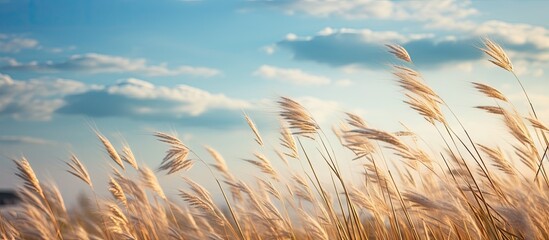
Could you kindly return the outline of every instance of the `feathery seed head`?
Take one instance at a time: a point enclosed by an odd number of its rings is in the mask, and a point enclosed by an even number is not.
[[[123,169],[125,169],[123,164],[122,160],[112,144],[111,143],[106,137],[102,135],[98,132],[95,133],[104,146],[111,159],[118,165]]]
[[[290,128],[294,130],[293,134],[300,135],[314,140],[314,135],[319,128],[318,124],[316,122],[306,109],[300,104],[293,100],[285,97],[281,97],[278,103],[281,109],[279,115],[289,124]]]
[[[256,142],[261,146],[263,146],[263,141],[256,126],[249,116],[246,114],[244,114],[246,121],[253,132],[256,138],[255,139]]]
[[[510,72],[513,72],[513,67],[511,62],[506,53],[501,46],[487,38],[485,38],[484,41],[484,47],[486,47],[481,49],[481,50],[492,58],[489,61],[498,66]]]
[[[91,187],[93,187],[90,177],[85,167],[84,166],[75,155],[71,155],[71,157],[70,162],[65,162],[70,169],[66,171],[75,176],[83,181]]]
[[[471,84],[473,84],[475,88],[484,94],[488,97],[498,99],[506,102],[508,101],[507,99],[501,92],[494,88],[490,86],[483,84],[474,82]]]
[[[410,56],[405,48],[399,45],[395,44],[386,44],[385,46],[390,50],[388,51],[396,57],[406,62],[412,63],[411,57]]]
[[[193,160],[187,158],[190,151],[177,137],[165,133],[157,132],[153,135],[160,141],[168,144],[170,147],[162,161],[161,165],[158,169],[159,171],[166,170],[169,172],[166,174],[171,174],[176,172],[180,170],[188,170],[193,166],[194,162]]]

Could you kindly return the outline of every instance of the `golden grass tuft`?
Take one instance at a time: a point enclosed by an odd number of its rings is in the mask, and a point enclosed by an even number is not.
[[[309,138],[314,139],[314,134],[316,134],[319,127],[315,120],[303,106],[297,102],[289,98],[285,97],[281,97],[278,102],[281,109],[279,115],[289,124],[290,128],[294,130],[293,134],[300,135]]]
[[[485,37],[484,42],[484,46],[481,50],[492,58],[489,61],[498,66],[510,72],[513,72],[513,67],[511,61],[501,46],[491,40]]]
[[[256,138],[255,139],[256,142],[261,146],[263,146],[263,141],[255,124],[247,114],[244,114],[245,118],[246,121],[253,132]]]
[[[389,52],[393,54],[396,57],[406,62],[412,63],[412,61],[410,56],[405,48],[399,45],[395,44],[386,44],[386,47],[389,48]]]
[[[93,187],[93,185],[91,181],[91,179],[85,167],[75,155],[71,155],[70,162],[66,162],[67,166],[69,166],[70,169],[66,171],[68,172],[74,176],[75,176],[83,181],[91,187]]]

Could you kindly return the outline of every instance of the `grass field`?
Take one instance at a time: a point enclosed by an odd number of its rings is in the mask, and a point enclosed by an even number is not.
[[[470,85],[491,100],[492,105],[474,106],[488,118],[499,118],[507,129],[494,138],[513,137],[512,146],[503,148],[475,141],[461,122],[459,115],[435,92],[425,83],[405,49],[396,45],[388,45],[388,50],[403,63],[392,67],[395,83],[401,87],[406,99],[404,103],[421,115],[440,135],[428,141],[411,131],[389,132],[371,127],[359,116],[348,113],[344,123],[333,128],[332,133],[322,128],[301,104],[284,96],[278,99],[279,113],[282,123],[277,153],[281,160],[299,162],[302,169],[275,169],[264,152],[258,151],[253,159],[246,160],[261,172],[254,181],[244,181],[232,172],[221,155],[211,148],[207,149],[211,156],[199,156],[174,134],[157,132],[153,136],[167,145],[167,153],[154,172],[150,167],[138,164],[129,145],[117,150],[106,137],[97,132],[98,137],[113,163],[108,186],[111,196],[100,197],[85,167],[75,155],[66,164],[68,172],[89,186],[90,198],[82,200],[79,209],[67,210],[58,188],[40,181],[36,176],[29,161],[23,158],[14,160],[21,185],[18,191],[23,203],[0,215],[0,239],[7,239],[517,239],[549,239],[549,181],[542,163],[547,160],[547,152],[549,127],[542,122],[504,50],[487,38],[482,49],[495,66],[493,71],[507,71],[516,81],[530,107],[526,109],[518,109],[498,90],[481,82]],[[186,204],[179,204],[167,198],[155,174],[182,175],[198,164],[210,170],[203,173],[219,188],[211,192],[191,179],[183,178],[179,195]],[[342,166],[358,162],[363,168],[361,182],[342,173]],[[265,141],[251,119],[245,116],[260,150]],[[336,157],[334,148],[346,148],[354,153],[355,159]],[[327,142],[328,134],[335,134],[340,140],[341,146],[332,145]],[[320,168],[328,168],[330,178],[321,177]],[[440,151],[432,151],[435,144],[446,146]],[[220,204],[213,200],[218,197],[224,201]]]

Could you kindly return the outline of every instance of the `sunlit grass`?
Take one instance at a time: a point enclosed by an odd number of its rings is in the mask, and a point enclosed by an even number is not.
[[[246,160],[260,172],[253,181],[246,181],[232,172],[224,159],[214,148],[206,147],[211,156],[200,156],[174,134],[156,132],[154,136],[169,148],[156,173],[147,166],[138,164],[129,146],[117,151],[108,139],[99,133],[97,135],[114,164],[108,182],[110,198],[99,197],[84,164],[74,155],[67,163],[67,171],[88,185],[91,198],[82,200],[79,209],[68,211],[57,187],[39,181],[29,162],[25,158],[14,161],[22,184],[18,192],[22,202],[16,207],[0,215],[0,238],[5,239],[513,239],[549,239],[549,183],[542,162],[546,161],[549,129],[537,116],[535,109],[503,48],[487,39],[483,51],[491,57],[491,62],[509,72],[516,78],[530,105],[528,116],[522,116],[506,96],[496,89],[483,83],[473,83],[473,87],[493,101],[493,105],[475,106],[489,117],[499,117],[508,129],[493,138],[514,138],[512,147],[508,150],[475,141],[456,113],[422,78],[405,49],[397,45],[388,45],[388,50],[405,63],[393,67],[393,74],[406,99],[405,103],[423,117],[440,135],[427,141],[412,131],[389,132],[371,127],[359,116],[349,113],[343,124],[333,127],[333,133],[325,132],[301,104],[289,98],[282,97],[278,101],[282,123],[279,140],[272,141],[263,138],[250,117],[244,115],[259,146],[252,158]],[[179,196],[187,204],[179,205],[166,196],[155,174],[176,175],[194,170],[198,164],[217,189],[209,191],[191,178],[182,178]],[[267,157],[266,144],[277,146],[275,152],[283,161],[298,161],[301,169],[276,169]],[[362,181],[346,176],[341,167],[349,164],[362,167]],[[344,148],[353,152],[354,158],[346,159],[336,156],[334,148]],[[329,143],[328,134],[335,134],[342,144],[338,147]],[[319,169],[329,168],[329,174],[319,174]],[[438,152],[432,151],[435,145],[445,146]],[[215,195],[224,200],[221,204],[214,201]]]

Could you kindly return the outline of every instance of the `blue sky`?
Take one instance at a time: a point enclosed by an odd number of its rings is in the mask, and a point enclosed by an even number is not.
[[[239,172],[248,167],[241,159],[251,156],[256,145],[241,113],[246,112],[256,121],[261,132],[273,145],[277,145],[276,97],[289,96],[303,103],[327,130],[347,111],[359,114],[375,127],[398,131],[402,121],[420,131],[428,128],[422,119],[401,103],[403,97],[390,73],[389,63],[399,63],[385,51],[383,44],[396,43],[406,47],[427,82],[453,105],[471,129],[479,129],[478,121],[489,121],[472,107],[486,102],[470,85],[471,81],[488,83],[511,97],[520,108],[527,106],[510,74],[489,64],[479,50],[482,37],[490,37],[505,47],[532,97],[542,119],[549,120],[549,84],[547,77],[549,58],[549,22],[544,11],[549,7],[547,1],[399,1],[371,0],[334,2],[330,1],[144,1],[134,0],[114,1],[70,0],[62,1],[0,0],[0,188],[13,187],[17,183],[11,158],[26,156],[40,175],[61,183],[74,178],[64,172],[63,161],[75,152],[90,169],[91,175],[101,182],[110,161],[92,131],[96,127],[119,147],[122,142],[129,142],[140,162],[157,167],[166,148],[151,136],[152,131],[175,131],[192,147],[204,154],[203,145],[215,147]],[[476,137],[490,141],[490,130],[483,129]],[[77,184],[60,184],[62,188],[77,190],[83,187]],[[173,184],[173,179],[163,178],[166,184]],[[494,131],[503,128],[494,123]],[[199,176],[201,171],[188,174]]]

